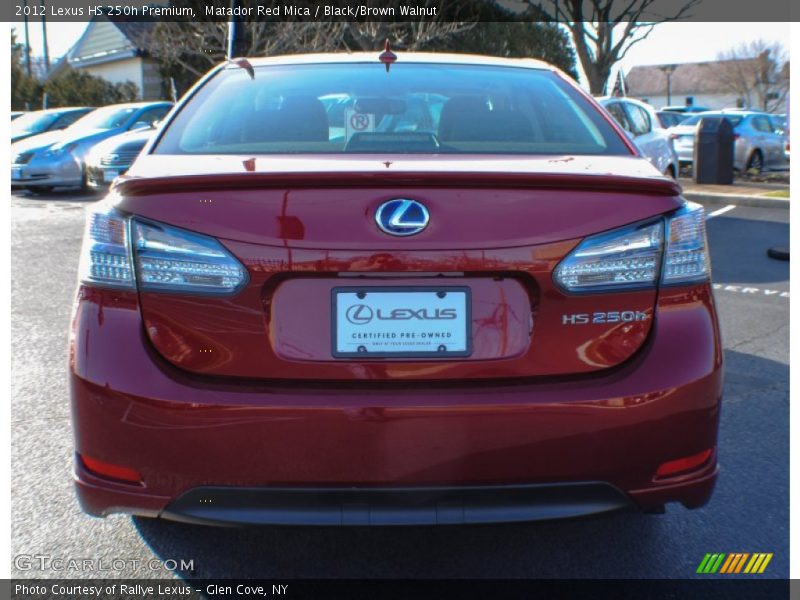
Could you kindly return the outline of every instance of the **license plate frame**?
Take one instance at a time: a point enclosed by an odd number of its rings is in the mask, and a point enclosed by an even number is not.
[[[368,285],[335,287],[331,289],[331,353],[334,358],[357,358],[361,360],[401,358],[410,359],[444,359],[469,357],[472,353],[472,322],[471,289],[466,286],[372,286]],[[456,343],[456,349],[442,351],[437,349],[448,344],[439,344],[435,350],[357,350],[351,351],[344,349],[340,343],[339,334],[343,331],[347,332],[347,325],[344,329],[339,326],[339,298],[346,294],[356,295],[363,294],[365,301],[370,294],[396,295],[398,300],[401,295],[412,295],[434,294],[438,299],[447,300],[441,308],[452,308],[453,303],[457,303],[456,312],[463,306],[463,318],[447,319],[431,319],[432,322],[456,321],[458,328],[463,327],[463,343]],[[407,328],[406,334],[412,333],[417,317],[406,319],[395,319],[402,323],[415,322]],[[439,338],[429,338],[432,342],[428,346],[434,345]],[[459,302],[459,295],[463,295],[463,303]],[[453,325],[443,329],[453,330]],[[396,337],[387,339],[404,340]],[[447,294],[453,294],[448,301]],[[377,307],[373,313],[378,314]],[[437,296],[443,292],[445,296]],[[354,342],[347,344],[352,346]]]

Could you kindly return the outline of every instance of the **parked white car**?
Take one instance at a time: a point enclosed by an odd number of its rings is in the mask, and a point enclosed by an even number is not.
[[[671,139],[666,129],[662,128],[655,109],[648,104],[633,99],[620,97],[603,97],[596,99],[611,115],[629,135],[640,149],[642,153],[661,172],[670,177],[677,177],[679,170],[678,159],[673,147]]]

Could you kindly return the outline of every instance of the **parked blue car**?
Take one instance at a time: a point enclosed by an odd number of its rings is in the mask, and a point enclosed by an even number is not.
[[[86,187],[85,158],[94,146],[108,138],[127,131],[148,128],[165,116],[172,106],[170,102],[147,102],[115,105],[100,108],[80,119],[64,131],[38,135],[12,145],[11,187],[23,187],[35,193],[47,193],[55,187]]]

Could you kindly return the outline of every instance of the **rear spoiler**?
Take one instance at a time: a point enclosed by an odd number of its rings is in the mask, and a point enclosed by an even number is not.
[[[413,172],[406,171],[362,172],[301,172],[204,174],[158,177],[121,176],[112,188],[122,196],[137,196],[161,193],[188,192],[205,192],[213,190],[275,188],[338,188],[395,186],[399,185],[423,187],[564,189],[669,196],[681,195],[680,184],[671,179],[658,177],[633,177],[610,174],[515,173]]]

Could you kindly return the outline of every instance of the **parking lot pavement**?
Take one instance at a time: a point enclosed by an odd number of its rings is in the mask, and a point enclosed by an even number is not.
[[[771,552],[775,555],[764,576],[788,578],[788,479],[789,265],[766,257],[770,245],[789,245],[789,211],[737,207],[709,219],[708,228],[727,367],[719,451],[722,470],[716,492],[709,505],[693,512],[672,504],[660,517],[626,513],[577,520],[517,525],[395,529],[274,527],[235,529],[209,528],[118,516],[99,521],[83,515],[75,502],[70,479],[72,444],[65,377],[67,331],[83,224],[83,206],[94,198],[71,194],[35,198],[16,193],[12,198],[12,555],[103,559],[107,569],[90,573],[26,570],[24,562],[12,567],[13,576],[218,577],[570,577],[675,578],[691,577],[705,554],[711,552]],[[194,561],[191,566],[173,573],[165,569],[148,570],[150,559]],[[113,559],[129,561],[123,571],[113,568]]]

